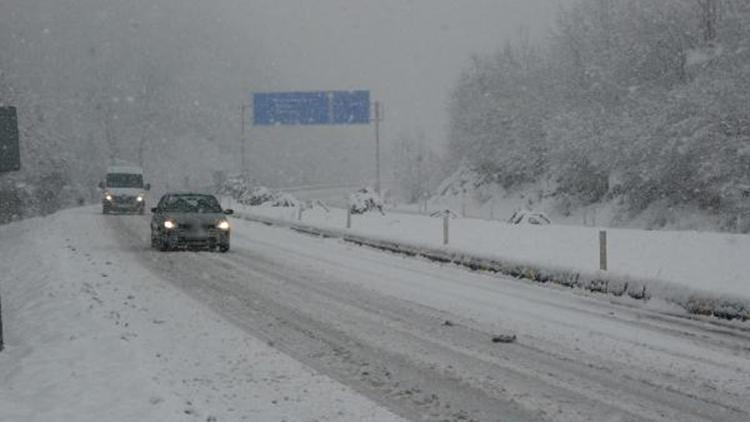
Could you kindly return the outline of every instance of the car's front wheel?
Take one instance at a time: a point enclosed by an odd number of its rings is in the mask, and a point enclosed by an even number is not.
[[[230,247],[229,243],[222,243],[224,244],[220,244],[218,247],[219,252],[225,253],[229,251]]]
[[[162,251],[169,251],[171,248],[168,238],[164,236],[161,236],[159,240],[159,250]]]
[[[150,236],[151,242],[151,247],[154,249],[158,248],[159,244],[159,241],[157,235],[156,237],[152,228],[151,233],[151,238]]]
[[[159,244],[159,250],[163,252],[165,251],[169,251],[170,249],[170,247],[168,243],[165,239],[162,239]]]
[[[158,232],[154,232],[152,228],[151,240],[151,244],[152,248],[157,249],[161,251],[168,251],[170,248],[168,241],[165,237],[160,235]]]

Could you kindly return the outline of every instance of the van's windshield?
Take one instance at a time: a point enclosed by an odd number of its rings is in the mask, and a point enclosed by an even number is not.
[[[106,179],[106,186],[113,188],[143,188],[143,177],[141,174],[125,173],[108,173]]]

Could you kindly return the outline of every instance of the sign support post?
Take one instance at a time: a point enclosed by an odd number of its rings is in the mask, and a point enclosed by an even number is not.
[[[246,141],[245,132],[245,127],[246,111],[249,105],[243,104],[241,106],[241,150],[240,154],[241,158],[241,165],[240,163],[241,170],[241,174],[244,180],[246,173],[246,160],[245,145]]]
[[[379,195],[381,192],[381,176],[380,153],[380,123],[382,120],[381,110],[381,106],[380,102],[376,101],[374,103],[375,123],[375,131],[376,153],[376,183],[375,190]]]

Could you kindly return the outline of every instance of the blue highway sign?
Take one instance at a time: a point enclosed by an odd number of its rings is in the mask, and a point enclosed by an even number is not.
[[[370,98],[369,91],[315,91],[313,92],[295,92],[255,93],[253,99],[253,108],[254,124],[262,126],[275,125],[329,125],[370,124]]]
[[[333,124],[370,124],[370,98],[369,91],[338,91],[333,93],[332,102],[333,115],[332,120]]]

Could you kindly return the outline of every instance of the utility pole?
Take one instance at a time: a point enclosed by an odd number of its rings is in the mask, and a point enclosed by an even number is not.
[[[376,152],[376,184],[375,189],[378,194],[382,193],[381,192],[381,177],[380,154],[380,123],[383,119],[381,111],[381,106],[380,102],[376,101],[374,102],[375,124],[375,130]]]
[[[245,122],[246,110],[249,106],[245,104],[241,104],[241,141],[240,139],[241,146],[241,153],[240,151],[241,161],[240,168],[243,179],[246,173],[245,142]]]

